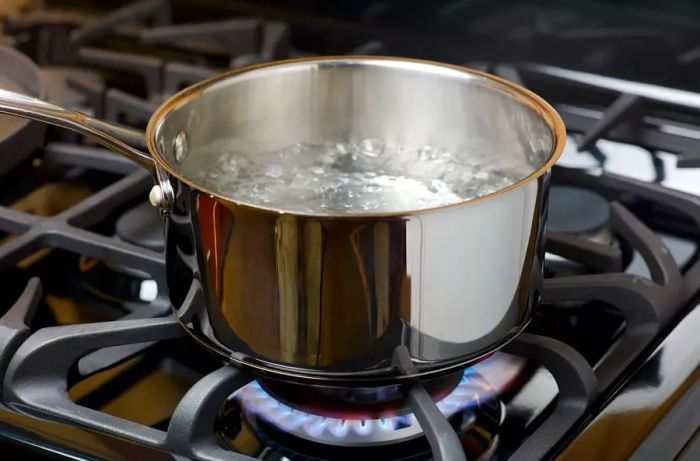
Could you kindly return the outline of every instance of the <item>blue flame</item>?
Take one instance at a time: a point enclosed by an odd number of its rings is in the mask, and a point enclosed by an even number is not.
[[[413,427],[413,432],[420,428],[413,413],[373,419],[344,419],[321,416],[295,409],[277,400],[261,387],[257,381],[253,381],[234,393],[233,397],[239,401],[245,413],[258,417],[288,432],[316,439],[320,438],[341,440],[350,437],[355,440],[370,437],[376,439],[378,435]],[[493,389],[482,380],[474,381],[475,373],[467,369],[453,391],[437,403],[438,409],[448,418],[464,410],[479,404],[481,399],[493,396]]]

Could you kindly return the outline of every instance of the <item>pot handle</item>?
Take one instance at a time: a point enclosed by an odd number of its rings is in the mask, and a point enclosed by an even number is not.
[[[93,139],[113,151],[122,154],[153,173],[155,165],[150,155],[131,146],[145,147],[145,135],[139,131],[105,122],[77,111],[66,109],[48,102],[22,94],[6,90],[0,88],[0,113],[12,115],[35,120],[70,129]]]
[[[73,130],[96,141],[112,151],[123,155],[154,174],[157,183],[151,191],[149,198],[152,204],[160,208],[162,214],[167,214],[172,204],[173,198],[173,192],[166,171],[156,163],[148,153],[141,150],[146,147],[145,136],[143,132],[103,121],[74,110],[66,109],[48,102],[22,94],[6,90],[0,88],[0,113],[12,115],[35,120]]]

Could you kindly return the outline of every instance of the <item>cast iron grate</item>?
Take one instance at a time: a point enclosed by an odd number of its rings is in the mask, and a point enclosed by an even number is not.
[[[582,133],[577,142],[578,151],[592,150],[597,140],[604,138],[641,146],[652,152],[661,151],[678,154],[677,167],[682,168],[700,167],[700,140],[689,127],[698,122],[700,110],[700,97],[697,93],[571,70],[540,64],[525,64],[515,65],[501,64],[492,68],[495,73],[518,83],[534,85],[538,87],[566,89],[579,88],[584,90],[576,94],[593,95],[600,93],[614,99],[606,106],[601,106],[597,98],[572,104],[561,100],[556,106],[569,131]],[[590,106],[582,107],[587,102]]]

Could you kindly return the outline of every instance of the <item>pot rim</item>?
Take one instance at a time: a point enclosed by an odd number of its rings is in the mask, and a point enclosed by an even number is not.
[[[157,108],[149,120],[146,131],[146,143],[154,161],[171,175],[194,189],[202,191],[226,203],[258,210],[303,217],[312,217],[336,219],[352,219],[382,217],[387,218],[408,216],[455,207],[490,199],[520,187],[541,177],[555,164],[562,154],[566,140],[566,130],[563,120],[552,106],[535,93],[515,83],[489,73],[463,66],[429,60],[389,56],[367,55],[347,55],[345,56],[319,56],[272,61],[242,67],[218,74],[188,87],[170,97]],[[422,64],[450,69],[489,80],[497,84],[505,91],[538,113],[549,127],[553,137],[553,145],[547,161],[539,168],[521,180],[501,189],[485,195],[427,208],[393,211],[332,213],[287,211],[283,209],[239,201],[226,196],[180,172],[171,166],[157,146],[156,135],[158,128],[167,118],[171,112],[189,100],[197,97],[208,88],[231,77],[259,69],[304,62],[343,61],[362,61],[364,60],[389,61]]]

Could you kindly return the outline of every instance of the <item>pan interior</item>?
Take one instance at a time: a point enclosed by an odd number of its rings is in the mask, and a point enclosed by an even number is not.
[[[286,212],[317,215],[396,213],[434,208],[459,203],[503,190],[542,171],[555,154],[555,136],[545,113],[547,109],[527,94],[498,81],[455,67],[400,59],[342,58],[306,60],[276,64],[234,73],[191,90],[168,109],[155,127],[156,146],[171,170],[191,184],[232,201]]]

